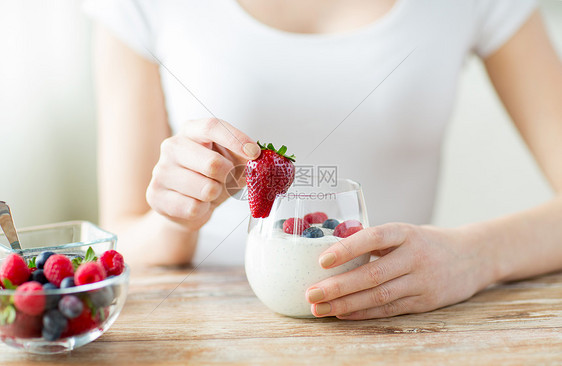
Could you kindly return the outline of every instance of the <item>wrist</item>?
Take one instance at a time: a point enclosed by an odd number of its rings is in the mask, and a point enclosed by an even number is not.
[[[492,228],[485,223],[474,223],[459,227],[455,229],[462,242],[463,247],[469,251],[465,254],[473,260],[473,265],[478,277],[476,281],[477,292],[493,284],[501,281],[506,276],[505,271],[505,267],[501,253],[501,248],[493,238]]]

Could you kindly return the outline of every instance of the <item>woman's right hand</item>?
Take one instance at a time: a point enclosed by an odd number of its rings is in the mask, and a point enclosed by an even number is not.
[[[231,172],[233,168],[259,156],[261,150],[257,144],[246,135],[225,121],[214,118],[187,121],[180,132],[162,142],[159,160],[153,169],[152,177],[146,193],[147,202],[153,210],[175,222],[180,223],[189,230],[196,231],[208,221],[215,207],[228,198],[229,194],[225,188],[227,178],[232,179]]]

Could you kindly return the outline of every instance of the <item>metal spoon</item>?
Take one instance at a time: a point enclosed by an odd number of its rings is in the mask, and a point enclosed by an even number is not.
[[[8,205],[4,201],[0,201],[0,225],[5,234],[6,237],[10,243],[10,245],[13,250],[21,252],[21,247],[13,221],[10,209]]]

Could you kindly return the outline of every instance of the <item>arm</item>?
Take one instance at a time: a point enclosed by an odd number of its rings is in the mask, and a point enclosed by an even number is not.
[[[194,253],[199,229],[210,217],[214,208],[228,197],[223,187],[228,171],[236,164],[240,164],[259,153],[259,147],[248,137],[225,122],[214,119],[186,121],[184,130],[172,137],[168,123],[158,67],[135,53],[102,28],[97,26],[95,37],[95,72],[98,112],[98,157],[99,207],[100,225],[119,235],[119,249],[130,264],[164,265],[190,263]]]
[[[512,40],[484,61],[491,80],[513,121],[557,195],[553,200],[537,208],[508,217],[495,220],[480,225],[482,233],[488,238],[490,245],[502,251],[496,254],[498,261],[497,276],[499,280],[513,280],[553,271],[562,268],[562,206],[562,63],[549,42],[540,16],[537,11]]]
[[[517,33],[500,49],[484,61],[493,83],[514,122],[557,194],[552,200],[536,208],[481,223],[476,223],[453,229],[449,229],[393,223],[365,229],[333,246],[323,253],[319,260],[325,268],[336,266],[364,253],[371,252],[380,258],[354,270],[322,281],[308,289],[307,297],[316,316],[336,316],[346,319],[365,319],[428,311],[464,300],[493,283],[524,278],[562,269],[562,164],[562,65],[549,42],[539,14],[535,13]]]

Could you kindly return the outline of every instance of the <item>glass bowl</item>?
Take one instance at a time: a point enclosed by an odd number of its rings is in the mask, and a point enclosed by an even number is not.
[[[37,315],[29,315],[17,309],[14,303],[14,296],[18,290],[0,289],[0,340],[6,344],[32,353],[45,354],[59,353],[73,350],[94,340],[106,331],[116,320],[124,305],[127,294],[130,270],[126,265],[123,273],[117,276],[109,277],[101,281],[85,285],[60,289],[47,289],[27,294],[20,291],[18,296],[24,296],[26,302],[45,301],[44,311]],[[18,233],[22,247],[21,255],[27,260],[44,251],[51,251],[58,254],[64,254],[70,258],[85,256],[88,248],[92,248],[97,258],[104,252],[115,248],[117,237],[88,222],[75,221],[20,229]],[[55,340],[47,340],[42,332],[45,319],[50,310],[57,308],[61,299],[71,295],[77,297],[82,304],[82,311],[74,319],[67,319],[67,325],[60,336]],[[15,253],[8,245],[5,236],[0,233],[0,264],[11,253]]]
[[[334,268],[324,269],[319,265],[319,257],[326,249],[338,243],[342,244],[343,230],[325,227],[334,225],[333,221],[329,224],[324,225],[326,219],[335,220],[344,227],[346,223],[356,225],[357,231],[368,226],[368,218],[360,184],[351,180],[340,180],[332,184],[323,184],[301,187],[293,185],[285,195],[277,195],[268,218],[250,218],[245,256],[245,270],[250,286],[256,295],[268,308],[280,314],[297,318],[313,318],[310,305],[306,299],[306,290],[316,283],[329,277],[357,268],[370,260],[370,254],[365,254]],[[322,231],[321,237],[308,237],[295,219],[311,221],[310,226]],[[317,219],[311,218],[307,214],[315,214]],[[318,216],[319,211],[325,215]]]

